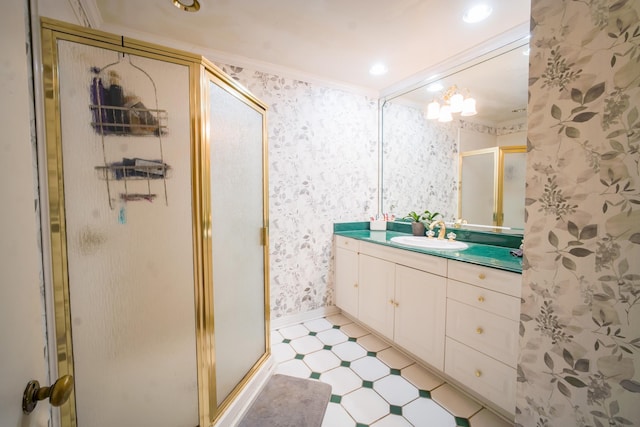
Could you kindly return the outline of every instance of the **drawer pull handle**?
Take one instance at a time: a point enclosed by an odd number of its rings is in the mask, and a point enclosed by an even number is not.
[[[479,296],[477,300],[481,303],[485,301],[485,298],[483,296]]]
[[[484,328],[479,327],[476,329],[476,333],[478,334],[482,334],[484,332],[483,329]]]
[[[389,300],[389,303],[393,305],[394,305],[394,300],[390,299],[392,300]]]
[[[483,273],[480,273],[478,276],[478,277],[480,280],[484,280],[486,277],[487,276]]]
[[[353,287],[356,288],[358,288],[358,283],[354,283]]]
[[[475,372],[475,376],[477,377],[481,377],[482,373],[480,370],[476,370]]]
[[[399,304],[396,300],[396,302],[394,302],[394,306],[397,307],[399,306]]]

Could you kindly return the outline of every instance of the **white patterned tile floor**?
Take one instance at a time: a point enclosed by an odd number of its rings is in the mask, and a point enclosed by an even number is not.
[[[505,427],[512,425],[460,392],[378,337],[343,315],[339,314],[279,329],[271,334],[273,355],[277,364],[275,372],[298,377],[318,380],[332,385],[332,395],[321,427]]]

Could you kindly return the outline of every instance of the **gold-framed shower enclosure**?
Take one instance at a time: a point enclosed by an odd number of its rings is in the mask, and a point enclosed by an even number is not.
[[[47,287],[53,291],[53,313],[56,348],[48,353],[56,356],[58,376],[74,374],[66,234],[62,150],[57,44],[60,39],[182,65],[189,67],[190,139],[194,289],[195,324],[199,422],[202,427],[214,424],[238,396],[245,386],[265,364],[270,355],[270,326],[269,283],[268,150],[266,116],[267,106],[210,61],[201,56],[125,37],[41,17],[42,75],[46,156],[46,188],[48,203],[49,225],[50,244],[51,258],[51,284]],[[212,239],[210,196],[209,141],[206,119],[206,91],[207,73],[214,76],[236,96],[262,115],[263,223],[261,234],[264,264],[264,316],[265,352],[222,403],[217,406],[213,312]],[[75,395],[73,392],[68,402],[59,408],[61,427],[76,427]]]
[[[520,153],[526,153],[526,146],[518,145],[516,146],[499,146],[462,152],[458,155],[458,181],[459,185],[458,192],[458,203],[457,218],[463,218],[462,211],[462,186],[464,185],[462,177],[463,173],[462,167],[464,158],[487,154],[491,155],[493,162],[493,167],[491,171],[485,171],[493,175],[492,195],[493,199],[492,213],[493,226],[500,227],[504,226],[504,170],[505,156],[509,154]]]

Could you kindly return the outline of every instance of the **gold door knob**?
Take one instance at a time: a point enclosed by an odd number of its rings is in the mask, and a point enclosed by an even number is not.
[[[394,303],[395,308],[396,307],[400,306],[399,305],[399,304],[396,300]]]
[[[481,377],[482,373],[480,370],[476,370],[475,372],[475,376],[477,377]]]
[[[479,296],[477,300],[481,303],[485,301],[485,298],[483,296]]]
[[[49,399],[51,405],[57,407],[65,403],[71,395],[73,388],[73,377],[70,375],[65,375],[60,378],[51,386],[40,387],[39,382],[35,380],[30,381],[27,385],[23,394],[22,408],[24,413],[28,414],[33,411],[40,400]]]
[[[487,276],[483,273],[480,273],[478,276],[478,277],[480,280],[484,280],[486,277]]]
[[[358,287],[358,283],[354,283],[353,287],[354,285],[354,288],[356,288]]]
[[[476,329],[476,333],[478,334],[482,334],[483,332],[483,328],[479,327]]]
[[[393,299],[390,299],[389,302],[390,304],[394,305],[394,303],[395,303]]]

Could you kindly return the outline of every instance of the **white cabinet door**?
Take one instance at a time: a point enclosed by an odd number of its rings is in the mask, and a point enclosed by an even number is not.
[[[396,267],[395,286],[395,299],[396,303],[394,341],[437,369],[444,370],[444,353],[446,290],[446,278],[399,265]]]
[[[358,316],[358,253],[338,247],[336,248],[335,265],[335,291],[336,305],[345,312],[357,318]]]
[[[394,302],[394,287],[395,265],[394,263],[365,255],[360,253],[359,258],[359,320],[388,338],[393,340]]]

